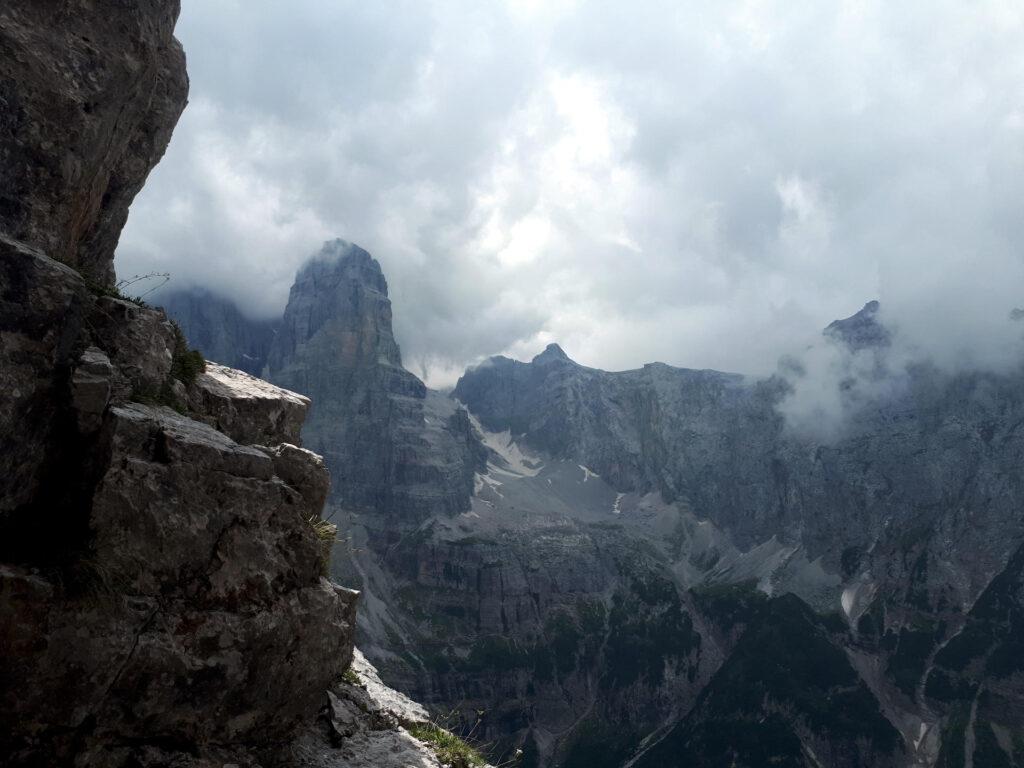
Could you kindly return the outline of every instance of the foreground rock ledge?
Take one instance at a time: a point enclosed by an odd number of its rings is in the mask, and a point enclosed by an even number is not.
[[[218,366],[188,386],[171,375],[176,340],[163,312],[92,293],[75,271],[16,241],[3,237],[0,241],[0,370],[3,376],[5,507],[0,514],[5,533],[0,577],[0,751],[9,765],[274,765],[300,726],[313,720],[331,686],[351,660],[356,594],[324,580],[323,548],[311,522],[318,520],[330,480],[321,458],[295,445],[308,402],[305,398]],[[129,401],[137,392],[151,392],[160,385],[196,418],[164,406]]]
[[[257,752],[287,741],[294,728],[318,710],[326,690],[351,660],[356,595],[320,577],[319,543],[308,521],[317,517],[327,477],[319,457],[290,445],[276,452],[242,445],[214,429],[165,408],[130,403],[110,408],[103,427],[110,459],[93,495],[90,520],[93,541],[71,569],[77,582],[70,585],[37,569],[9,566],[0,569],[0,646],[3,650],[1,731],[10,735],[3,747],[16,763],[32,764],[38,757],[95,764],[87,755],[108,754],[100,764],[122,764],[142,746],[152,764],[163,764],[157,754],[169,744],[199,755],[238,743]],[[311,497],[276,474],[276,464],[289,467],[293,477],[320,476]]]

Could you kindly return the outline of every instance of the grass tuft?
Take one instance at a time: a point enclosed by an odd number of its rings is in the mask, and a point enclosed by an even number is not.
[[[342,679],[351,686],[361,686],[362,683],[357,673],[349,666],[342,674]]]
[[[462,739],[449,731],[433,723],[418,723],[408,727],[410,734],[431,747],[442,764],[455,768],[479,768],[486,765],[486,761],[480,753]]]
[[[171,368],[167,378],[159,388],[147,389],[136,389],[130,397],[133,401],[152,406],[167,406],[183,414],[186,412],[185,403],[179,402],[174,393],[173,382],[178,379],[187,389],[193,384],[198,375],[206,371],[206,361],[198,350],[190,348],[182,330],[175,320],[170,320],[174,335]]]
[[[191,386],[199,374],[205,372],[206,368],[205,360],[200,352],[195,349],[190,349],[184,334],[176,321],[171,320],[174,336],[174,348],[172,354],[172,365],[170,375],[180,381],[187,387]]]
[[[321,575],[325,577],[329,576],[329,568],[332,549],[337,537],[337,525],[324,520],[315,515],[310,517],[307,521],[317,538],[319,544],[318,561]]]

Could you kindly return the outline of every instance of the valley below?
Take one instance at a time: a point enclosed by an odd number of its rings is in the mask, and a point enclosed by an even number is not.
[[[845,380],[846,419],[841,434],[827,442],[793,429],[780,407],[793,392],[792,370],[764,379],[652,363],[636,371],[606,372],[578,365],[555,344],[527,363],[496,356],[467,371],[451,393],[432,392],[404,368],[393,334],[386,282],[375,260],[357,246],[333,240],[301,270],[259,368],[265,378],[313,399],[302,439],[325,458],[333,479],[325,515],[339,527],[331,578],[362,591],[356,642],[388,682],[484,745],[496,763],[517,753],[525,766],[657,766],[686,765],[899,766],[1014,765],[1023,758],[1020,649],[1024,523],[1019,512],[1023,374],[948,373],[923,364],[895,372],[887,369],[888,331],[876,323],[877,302],[826,329],[821,340],[848,358],[871,356],[876,377],[900,377],[884,398],[863,395],[871,381]],[[179,317],[191,338],[209,335],[201,314]],[[222,311],[213,300],[205,305],[213,323]]]

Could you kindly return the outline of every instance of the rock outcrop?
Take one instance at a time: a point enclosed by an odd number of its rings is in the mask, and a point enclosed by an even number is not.
[[[356,594],[328,582],[320,513],[330,480],[320,458],[296,445],[308,400],[218,365],[207,370],[163,312],[119,297],[111,287],[113,251],[130,202],[165,146],[187,96],[183,54],[172,34],[179,4],[170,1],[37,3],[16,1],[0,8],[0,131],[0,450],[0,751],[5,765],[199,766],[276,764],[298,730],[314,719],[327,691],[352,659]]]
[[[382,683],[376,669],[357,650],[350,671],[328,693],[328,700],[316,725],[310,726],[293,747],[291,757],[294,764],[310,768],[488,768],[476,752],[459,740],[453,739],[436,726],[425,709]],[[442,735],[444,744],[430,738]]]
[[[142,0],[130,3],[119,0],[72,0],[58,5],[32,0],[13,0],[0,7],[0,106],[0,232],[78,270],[85,278],[105,285],[114,282],[113,255],[130,204],[163,153],[186,102],[188,86],[183,52],[173,33],[179,10],[179,0]]]
[[[6,618],[0,641],[3,650],[3,748],[12,764],[61,763],[122,765],[134,760],[160,766],[185,754],[201,757],[229,755],[249,763],[284,740],[317,709],[327,687],[351,659],[355,596],[322,579],[320,545],[308,522],[320,514],[317,504],[276,474],[276,456],[270,451],[238,444],[220,432],[166,408],[128,403],[111,407],[105,416],[103,450],[108,456],[89,506],[89,539],[57,575],[26,565],[4,567],[0,611]],[[326,476],[320,461],[308,452],[299,458],[311,472]]]
[[[197,376],[189,392],[189,406],[200,418],[239,442],[248,443],[261,443],[284,442],[300,444],[300,434],[310,402],[308,398],[279,388],[243,372],[213,363],[207,363],[203,372]]]
[[[826,337],[843,344],[849,349],[856,352],[865,349],[888,347],[892,342],[892,334],[878,319],[881,306],[876,299],[865,304],[863,308],[850,317],[833,321],[823,332]]]
[[[318,519],[328,486],[327,472],[318,456],[294,446],[308,400],[218,366],[191,383],[174,378],[176,343],[162,312],[84,293],[81,337],[69,340],[69,372],[59,378],[45,357],[23,383],[35,403],[68,414],[43,451],[65,455],[59,492],[36,489],[25,504],[7,512],[0,596],[2,666],[2,749],[12,763],[163,764],[183,756],[253,762],[277,748],[318,709],[324,693],[352,656],[355,595],[326,581],[322,545],[310,522]],[[66,268],[36,254],[37,269],[18,272],[36,278],[36,287],[47,295],[74,296],[81,279]],[[176,385],[160,387],[178,408],[191,408],[192,419],[164,405],[131,402],[131,397],[162,376]],[[22,350],[31,340],[7,327],[4,340]]]

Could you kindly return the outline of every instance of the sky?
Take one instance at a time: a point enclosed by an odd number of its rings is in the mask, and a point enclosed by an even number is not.
[[[466,366],[493,353],[528,359],[554,340],[580,363],[617,371],[651,362],[761,374],[773,371],[780,356],[806,350],[827,323],[876,298],[903,348],[947,366],[1004,366],[1019,358],[1021,328],[1008,314],[1024,303],[1024,7],[1018,0],[897,2],[738,2],[530,0],[379,0],[184,0],[177,32],[188,57],[192,95],[166,155],[133,206],[115,261],[120,277],[169,271],[174,287],[202,286],[235,300],[253,318],[281,314],[295,270],[328,239],[340,237],[365,247],[380,261],[390,285],[396,328],[406,365],[436,387],[452,383]]]

